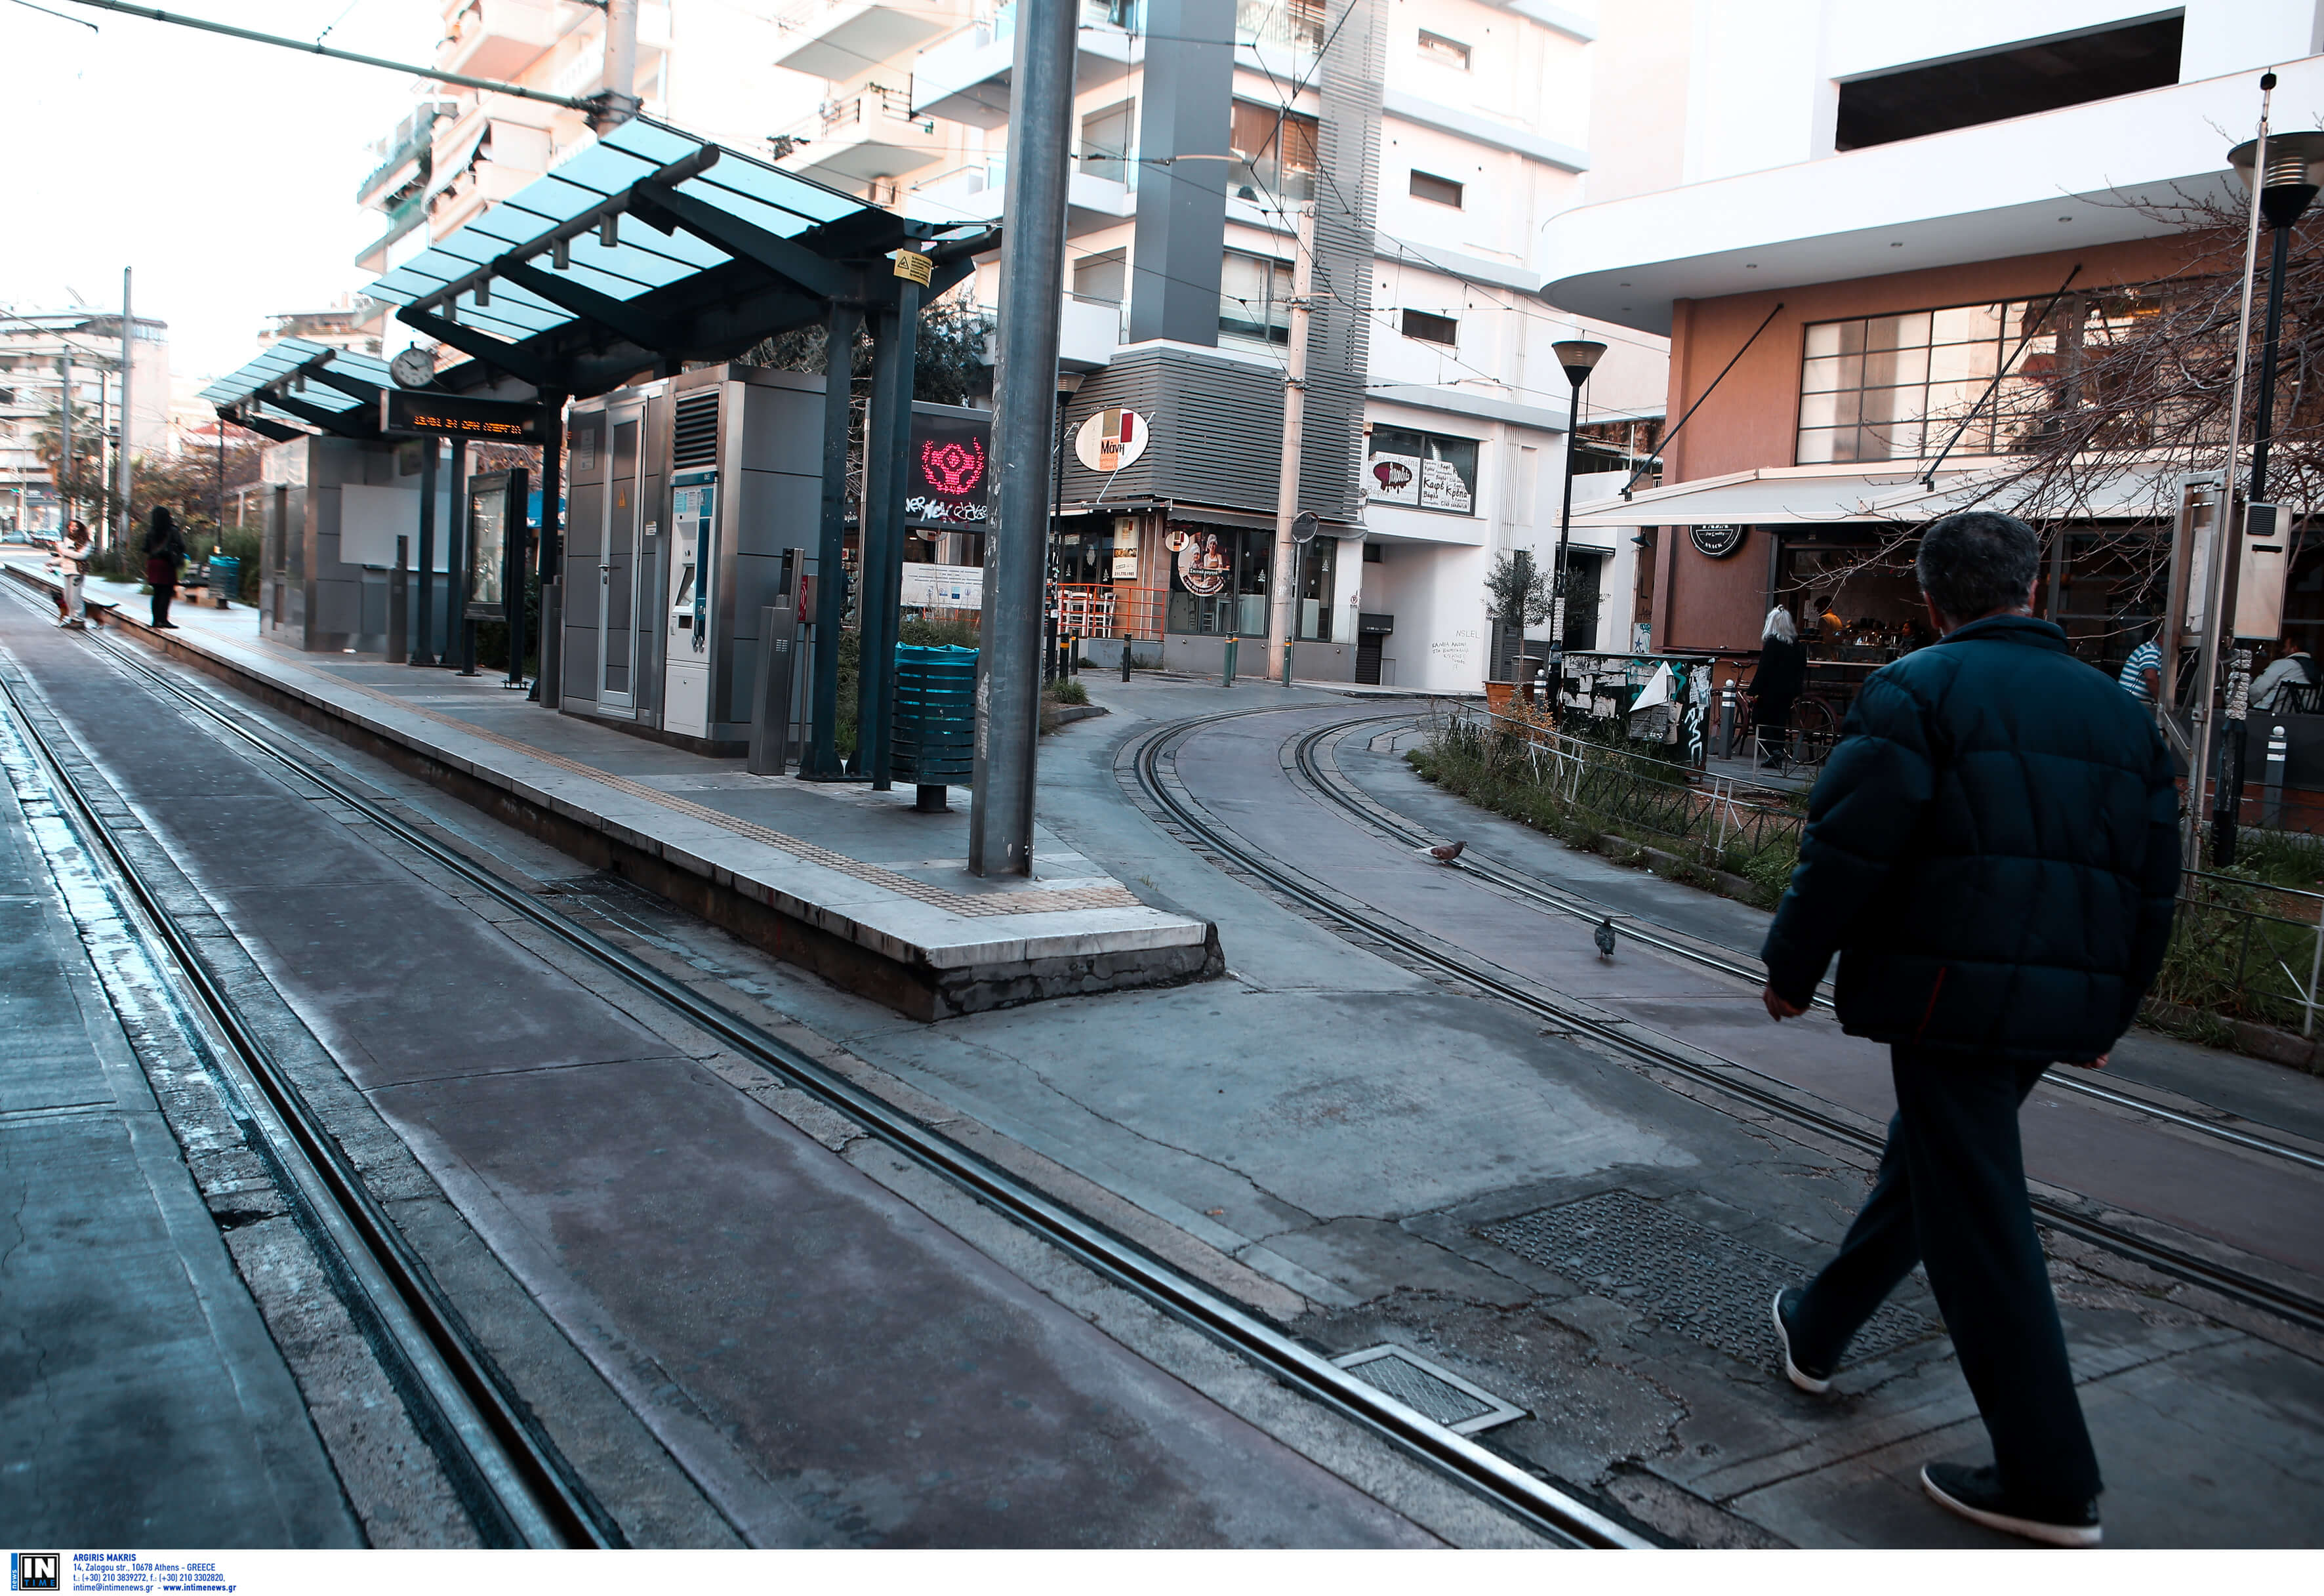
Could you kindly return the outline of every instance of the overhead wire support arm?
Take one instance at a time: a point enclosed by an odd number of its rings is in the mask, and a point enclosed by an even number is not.
[[[336,60],[401,72],[431,80],[499,93],[587,113],[602,108],[598,101],[544,92],[497,80],[467,76],[326,46],[318,42],[271,34],[147,6],[125,4],[119,0],[71,0],[72,3],[151,21],[186,27]]]
[[[1659,462],[1672,440],[1675,438],[1693,415],[1715,391],[1785,306],[1778,301],[1759,326],[1673,428],[1658,442],[1653,454],[1648,457],[1649,464]],[[1633,472],[1621,491],[1624,500],[1629,499],[1637,481],[1646,474],[1646,468],[1642,466]],[[1579,419],[1569,417],[1569,426],[1573,425]]]

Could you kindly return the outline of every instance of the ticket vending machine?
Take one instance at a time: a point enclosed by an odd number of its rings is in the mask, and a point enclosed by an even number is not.
[[[720,364],[577,401],[567,414],[569,494],[565,549],[564,656],[558,707],[709,753],[739,757],[747,752],[760,669],[761,612],[797,590],[798,556],[786,583],[785,556],[818,546],[822,490],[823,383],[818,375]]]
[[[717,494],[715,470],[679,473],[674,476],[669,550],[671,566],[669,604],[663,640],[664,676],[661,724],[663,730],[694,737],[710,736],[710,588],[716,577],[714,551]]]

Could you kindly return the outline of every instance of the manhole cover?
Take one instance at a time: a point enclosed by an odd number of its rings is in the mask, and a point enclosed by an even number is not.
[[[1481,1227],[1478,1234],[1598,1294],[1628,1303],[1676,1330],[1750,1365],[1766,1365],[1775,1347],[1769,1307],[1776,1290],[1808,1278],[1802,1266],[1692,1222],[1628,1191],[1616,1190]],[[1850,1358],[1869,1359],[1936,1333],[1923,1316],[1891,1303],[1883,1305],[1849,1344]]]
[[[1333,1364],[1456,1433],[1469,1435],[1523,1416],[1525,1411],[1399,1346],[1385,1344],[1332,1359]]]

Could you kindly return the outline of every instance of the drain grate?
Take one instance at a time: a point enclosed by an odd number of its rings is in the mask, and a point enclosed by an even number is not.
[[[1663,1324],[1748,1364],[1765,1365],[1775,1345],[1768,1311],[1776,1290],[1804,1278],[1798,1264],[1711,1231],[1632,1192],[1618,1189],[1481,1227],[1479,1235],[1527,1259],[1651,1315]],[[1891,1303],[1882,1306],[1849,1344],[1851,1359],[1871,1359],[1937,1333],[1923,1316]]]
[[[1525,1411],[1399,1346],[1384,1344],[1331,1360],[1338,1367],[1458,1434],[1471,1435],[1523,1416]]]

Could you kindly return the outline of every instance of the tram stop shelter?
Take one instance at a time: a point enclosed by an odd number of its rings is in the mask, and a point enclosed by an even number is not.
[[[1000,239],[986,225],[915,222],[726,147],[636,117],[366,288],[407,326],[465,356],[426,380],[429,392],[533,406],[544,457],[538,566],[545,597],[562,569],[559,479],[563,414],[567,401],[741,355],[766,337],[815,324],[827,328],[818,556],[821,570],[838,573],[844,544],[850,353],[866,328],[874,348],[862,511],[860,770],[883,785],[889,770],[894,647],[899,604],[914,344],[922,304],[959,282]],[[287,339],[204,393],[222,416],[272,438],[322,437],[389,450],[383,399],[395,379],[378,360]],[[844,584],[826,579],[816,589],[812,739],[801,774],[838,775],[832,739]],[[541,702],[556,702],[551,652],[544,650]],[[434,484],[422,482],[422,516],[433,511]]]

